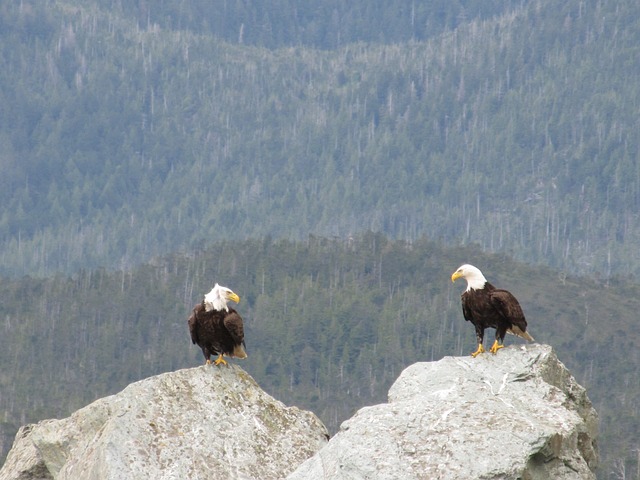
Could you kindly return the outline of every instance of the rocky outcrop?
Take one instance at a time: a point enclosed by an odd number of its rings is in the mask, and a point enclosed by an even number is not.
[[[438,479],[509,479],[538,480],[549,479],[578,480],[593,479],[598,460],[596,443],[597,415],[583,388],[577,383],[548,345],[505,347],[495,355],[485,354],[478,357],[446,357],[436,362],[414,364],[406,369],[390,389],[387,404],[363,408],[352,418],[343,423],[340,430],[320,452],[302,464],[288,479],[383,479],[387,480]]]
[[[236,365],[225,367],[205,366],[158,375],[130,385],[118,394],[98,400],[65,419],[44,421],[21,428],[0,474],[1,480],[54,479],[132,479],[136,478],[173,479],[269,479],[282,478],[327,443],[327,430],[314,414],[285,405],[266,394],[246,372]]]
[[[512,346],[499,351],[497,355],[485,354],[478,357],[448,357],[436,362],[414,364],[405,370],[391,388],[387,404],[363,408],[327,443],[327,431],[314,414],[286,406],[270,397],[239,367],[202,367],[163,374],[130,385],[118,394],[98,400],[63,420],[48,420],[21,428],[0,475],[0,480],[153,478],[158,479],[259,479],[286,478],[293,480],[341,479],[430,480],[468,479],[577,480],[593,479],[598,460],[596,443],[597,415],[585,393],[548,345]]]

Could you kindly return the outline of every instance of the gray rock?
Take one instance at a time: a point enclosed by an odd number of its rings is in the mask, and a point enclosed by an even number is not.
[[[163,374],[131,384],[118,394],[98,400],[63,420],[47,420],[21,428],[0,474],[0,480],[55,479],[205,479],[218,478],[241,479],[268,479],[283,478],[302,462],[326,444],[328,436],[326,428],[313,413],[286,406],[265,393],[247,373],[237,366],[223,367],[205,366]]]
[[[389,403],[364,408],[342,424],[341,429],[326,446],[289,476],[288,480],[311,479],[443,479],[521,479],[525,480],[560,479],[593,479],[598,460],[596,441],[598,422],[597,415],[583,388],[577,383],[548,345],[504,347],[495,356],[487,353],[477,357],[446,357],[436,362],[415,364],[405,369],[389,391]]]

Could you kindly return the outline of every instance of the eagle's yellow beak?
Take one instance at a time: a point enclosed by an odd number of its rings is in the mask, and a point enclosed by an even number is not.
[[[240,297],[236,294],[233,292],[232,292],[228,294],[228,299],[233,301],[237,303],[241,302],[240,301]]]
[[[451,277],[452,282],[454,282],[459,278],[463,276],[462,272],[458,270],[459,271],[454,272]]]

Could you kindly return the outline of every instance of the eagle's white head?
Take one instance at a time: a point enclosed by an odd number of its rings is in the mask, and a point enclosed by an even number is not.
[[[467,281],[467,287],[466,292],[472,289],[476,290],[484,288],[487,281],[481,271],[476,267],[472,265],[468,264],[464,264],[457,269],[452,275],[451,278],[452,282],[462,277]]]
[[[240,299],[238,295],[228,288],[220,285],[216,283],[212,290],[204,296],[205,310],[208,312],[214,310],[220,311],[224,310],[228,312],[227,300],[231,300],[239,304]]]

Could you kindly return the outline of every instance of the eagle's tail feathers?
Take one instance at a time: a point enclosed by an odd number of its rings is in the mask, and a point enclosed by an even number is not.
[[[514,335],[518,336],[526,340],[531,342],[535,341],[533,337],[527,332],[522,330],[517,326],[513,325],[512,328],[508,329],[507,332]]]
[[[247,354],[245,350],[243,345],[235,345],[233,353],[234,354],[230,355],[236,358],[243,359],[247,358]]]

